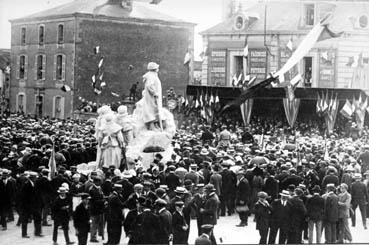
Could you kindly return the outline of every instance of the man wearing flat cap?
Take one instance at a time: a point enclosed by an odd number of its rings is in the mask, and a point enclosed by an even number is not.
[[[160,118],[159,112],[161,114],[162,104],[162,89],[161,82],[158,76],[159,66],[156,62],[149,62],[147,68],[148,72],[143,76],[144,85],[143,96],[142,100],[137,103],[141,103],[143,120],[149,130],[156,130],[160,129],[161,122],[159,122]]]
[[[351,194],[352,198],[351,202],[352,204],[352,208],[354,212],[354,214],[352,217],[352,226],[356,226],[356,210],[358,206],[360,210],[364,229],[367,229],[366,222],[366,206],[368,203],[369,198],[368,197],[368,191],[366,185],[361,181],[362,177],[361,173],[355,173],[354,176],[355,181],[351,184]]]
[[[268,195],[264,192],[262,191],[257,194],[258,198],[258,200],[255,205],[254,208],[255,217],[256,225],[256,229],[259,230],[260,238],[259,244],[267,244],[267,239],[268,235],[270,218],[271,214],[271,207],[266,199],[267,199]]]
[[[169,242],[173,239],[172,224],[172,214],[165,208],[168,204],[165,200],[158,198],[155,202],[155,206],[157,207],[160,226],[159,228],[158,226],[158,240],[159,244],[169,244]]]
[[[87,245],[88,234],[90,229],[90,225],[89,202],[90,198],[89,194],[85,193],[81,193],[79,196],[81,197],[81,202],[76,208],[73,214],[73,218],[74,226],[76,231],[76,235],[78,239],[78,245]]]

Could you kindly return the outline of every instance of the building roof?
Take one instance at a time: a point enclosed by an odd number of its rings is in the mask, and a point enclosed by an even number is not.
[[[303,19],[302,15],[303,5],[307,3],[303,1],[296,1],[292,2],[279,0],[267,2],[266,13],[266,28],[267,32],[290,33],[303,32],[307,32],[308,28],[303,28]],[[354,30],[354,26],[353,22],[362,14],[369,12],[369,2],[347,2],[325,1],[316,1],[318,8],[321,12],[317,13],[321,19],[329,12],[333,13],[329,28],[335,31],[344,31],[348,32]],[[228,19],[200,33],[204,35],[234,34],[247,33],[251,34],[264,32],[265,10],[265,2],[259,2],[235,14],[235,16],[240,13],[246,16],[259,16],[259,18],[250,18],[250,24],[245,26],[245,28],[241,30],[234,30],[234,18]]]
[[[189,24],[195,25],[194,24],[186,22],[180,19],[162,13],[158,10],[156,5],[140,2],[132,2],[133,6],[132,11],[124,8],[120,5],[111,3],[117,1],[103,0],[74,0],[74,1],[46,10],[20,18],[11,20],[11,22],[25,21],[32,19],[42,19],[50,17],[59,16],[68,16],[78,14],[83,14],[92,15],[95,17],[106,17],[110,18],[133,19],[155,20],[169,22]]]

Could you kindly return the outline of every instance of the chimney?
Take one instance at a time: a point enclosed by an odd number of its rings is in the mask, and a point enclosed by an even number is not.
[[[235,12],[235,10],[236,0],[222,0],[222,21],[224,21],[231,17]]]

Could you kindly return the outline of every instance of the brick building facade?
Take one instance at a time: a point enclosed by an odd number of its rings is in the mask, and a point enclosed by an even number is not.
[[[164,90],[174,87],[175,91],[184,91],[186,84],[192,80],[192,61],[188,69],[183,64],[183,58],[188,50],[193,50],[194,25],[162,14],[146,3],[133,3],[129,0],[109,0],[102,5],[100,1],[78,0],[59,7],[16,20],[12,20],[11,55],[11,81],[10,98],[11,112],[22,111],[27,114],[63,118],[71,117],[80,104],[79,98],[98,103],[109,103],[120,100],[129,94],[129,89],[134,82],[141,82],[148,62],[154,61],[160,64],[160,76]],[[98,61],[104,56],[103,68],[104,74],[103,79],[106,85],[99,96],[95,94],[91,84],[91,76],[96,73]],[[65,85],[69,86],[72,91],[64,92],[60,89]],[[93,51],[96,46],[101,47],[98,56]],[[119,97],[113,97],[112,93],[119,94]]]

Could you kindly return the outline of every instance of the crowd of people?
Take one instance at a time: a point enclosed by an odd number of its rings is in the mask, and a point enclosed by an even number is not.
[[[260,235],[260,244],[298,244],[306,240],[310,243],[321,243],[323,235],[325,243],[339,243],[356,241],[350,231],[349,218],[353,227],[357,226],[356,213],[359,206],[362,226],[367,230],[369,175],[369,146],[364,137],[356,139],[340,134],[325,137],[315,128],[307,123],[301,123],[292,131],[276,120],[253,120],[249,126],[245,127],[228,117],[220,118],[211,124],[204,123],[200,120],[186,120],[178,129],[172,141],[173,153],[170,159],[164,159],[160,153],[156,154],[154,160],[146,166],[139,159],[124,159],[120,167],[112,166],[94,170],[81,170],[78,165],[96,161],[96,143],[94,125],[88,121],[36,119],[18,115],[13,115],[0,121],[1,158],[0,163],[0,222],[3,229],[0,233],[6,233],[10,221],[21,227],[21,235],[24,239],[31,237],[28,228],[30,220],[34,225],[34,236],[43,237],[43,226],[53,226],[53,243],[57,244],[59,227],[63,228],[66,244],[73,244],[68,227],[74,225],[79,245],[103,241],[107,244],[119,244],[124,237],[132,244],[188,244],[191,220],[196,219],[197,233],[195,244],[216,244],[218,236],[213,230],[220,218],[237,214],[239,220],[238,227],[248,227],[250,220],[255,223]],[[57,171],[53,177],[49,165],[51,155],[55,156]]]

